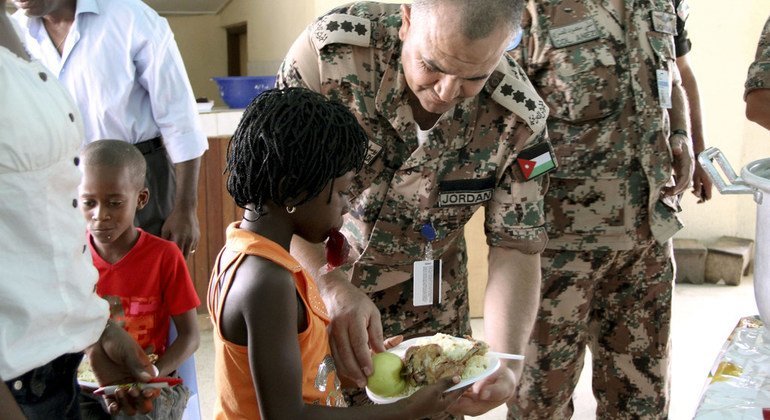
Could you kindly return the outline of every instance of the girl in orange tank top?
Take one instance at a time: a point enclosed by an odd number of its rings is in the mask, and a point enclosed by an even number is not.
[[[458,379],[447,379],[435,385],[426,387],[409,397],[392,404],[346,408],[335,366],[326,329],[329,322],[324,303],[313,279],[289,253],[293,235],[313,244],[323,243],[331,231],[340,227],[348,204],[347,194],[356,171],[362,168],[367,148],[367,138],[354,116],[343,106],[304,88],[290,88],[283,90],[270,90],[260,95],[248,106],[228,147],[227,160],[227,188],[237,205],[245,209],[243,220],[228,226],[226,244],[217,257],[210,282],[207,303],[214,324],[216,401],[215,419],[324,419],[390,419],[419,418],[443,411],[462,394],[462,390],[445,393]]]

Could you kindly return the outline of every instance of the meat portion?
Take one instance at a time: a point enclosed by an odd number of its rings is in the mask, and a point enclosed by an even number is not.
[[[469,360],[476,355],[484,355],[489,348],[486,343],[469,338],[461,343],[456,338],[440,334],[435,342],[408,348],[405,354],[405,367],[404,374],[405,378],[410,385],[417,386],[432,384],[444,377],[459,376],[463,377]]]

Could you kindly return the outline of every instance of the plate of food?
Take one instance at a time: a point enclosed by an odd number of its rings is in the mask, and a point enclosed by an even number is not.
[[[440,333],[433,336],[415,338],[407,340],[383,353],[376,354],[372,359],[375,366],[373,375],[369,377],[366,389],[367,396],[375,403],[382,404],[394,402],[409,396],[424,386],[436,383],[440,378],[457,375],[461,377],[461,381],[446,391],[452,391],[472,384],[490,375],[500,367],[500,360],[496,355],[490,352],[487,343],[469,338],[460,338]]]
[[[88,356],[84,356],[78,368],[77,373],[77,380],[79,385],[83,388],[87,388],[93,390],[99,388],[99,383],[98,385],[97,379],[92,369],[89,361]]]
[[[146,383],[135,383],[112,385],[97,388],[93,393],[96,395],[113,395],[120,389],[127,389],[136,386],[140,389],[151,388],[166,388],[183,383],[182,378],[168,377],[158,377],[150,380]]]
[[[77,370],[77,379],[78,383],[82,389],[86,389],[90,391],[93,391],[101,387],[100,386],[91,366],[87,355],[83,357],[83,358]],[[148,354],[148,358],[153,365],[158,361],[158,354],[151,353],[153,354]]]

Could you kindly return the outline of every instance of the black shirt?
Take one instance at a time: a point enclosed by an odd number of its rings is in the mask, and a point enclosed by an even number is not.
[[[688,38],[687,33],[685,27],[685,20],[681,19],[678,9],[680,4],[684,0],[673,0],[675,11],[677,15],[676,22],[677,35],[674,38],[674,43],[676,56],[680,57],[688,53],[691,49],[691,42]]]

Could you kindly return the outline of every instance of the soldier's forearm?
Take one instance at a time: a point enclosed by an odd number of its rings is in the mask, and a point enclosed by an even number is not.
[[[689,109],[690,132],[693,145],[693,150],[696,155],[705,149],[705,143],[703,130],[702,115],[699,92],[697,81],[686,55],[677,58],[677,64],[679,68],[682,80],[682,84]]]
[[[684,130],[690,133],[689,118],[689,108],[687,102],[687,97],[681,84],[675,83],[672,87],[672,107],[668,111],[670,122],[670,128],[672,132],[675,130]]]
[[[770,130],[770,89],[756,89],[749,92],[746,97],[746,117],[750,120],[760,125],[766,129]]]
[[[539,254],[525,254],[516,250],[497,247],[491,247],[489,254],[489,277],[485,293],[484,323],[485,329],[485,337],[493,349],[499,351],[523,354],[532,331],[540,302],[540,291],[541,279]],[[522,364],[519,362],[510,364],[518,378],[521,373]]]

